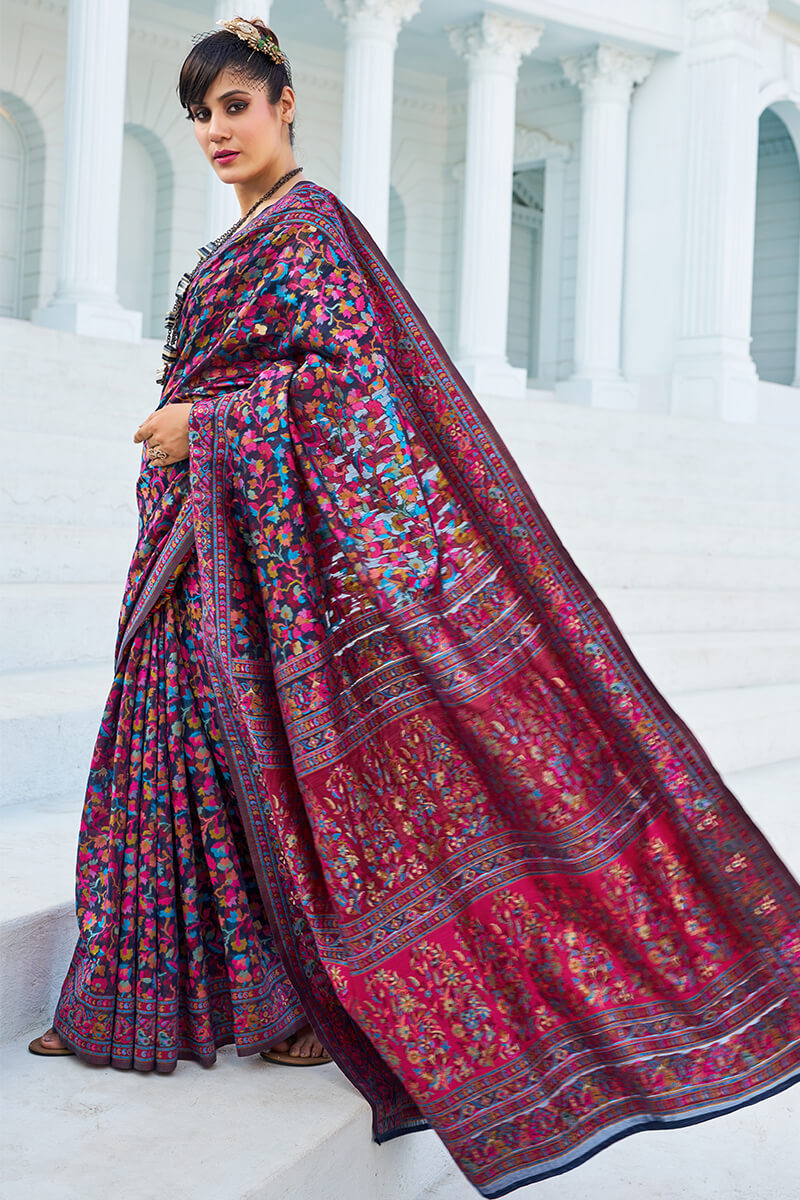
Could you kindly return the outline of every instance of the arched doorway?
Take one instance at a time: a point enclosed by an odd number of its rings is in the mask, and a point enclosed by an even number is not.
[[[512,366],[525,368],[530,381],[538,377],[539,319],[541,276],[541,238],[544,203],[544,167],[516,171],[513,178],[512,234],[511,241],[507,354]]]
[[[17,317],[21,315],[22,273],[25,193],[26,189],[26,161],[24,141],[20,129],[10,113],[4,108],[0,108],[0,216],[0,316]]]
[[[125,126],[120,204],[117,287],[120,302],[125,309],[142,312],[142,334],[146,337],[162,337],[165,316],[172,303],[170,263],[173,211],[173,170],[169,155],[158,137],[142,125],[129,124]]]
[[[787,385],[798,382],[798,293],[800,289],[800,167],[796,145],[790,132],[778,112],[769,106],[760,116],[751,330],[752,335],[751,352],[760,380]]]
[[[26,319],[40,302],[42,239],[41,232],[44,209],[45,171],[45,144],[41,122],[33,109],[17,95],[0,89],[0,311],[3,315]]]

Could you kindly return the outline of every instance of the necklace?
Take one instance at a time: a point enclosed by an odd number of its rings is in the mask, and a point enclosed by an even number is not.
[[[173,307],[165,318],[167,333],[162,353],[163,366],[160,373],[156,378],[156,383],[163,384],[172,365],[178,357],[177,342],[177,328],[186,293],[191,282],[202,263],[244,224],[256,208],[275,193],[283,184],[302,171],[303,167],[299,166],[285,174],[263,195],[224,233],[198,249],[199,261],[190,271],[183,274],[178,283]]]

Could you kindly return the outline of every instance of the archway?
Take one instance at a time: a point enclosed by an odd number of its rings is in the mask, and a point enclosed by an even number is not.
[[[41,241],[40,232],[43,211],[44,167],[44,140],[39,120],[29,105],[13,94],[0,90],[0,179],[3,185],[0,191],[0,315],[26,319],[39,302]]]
[[[800,290],[800,167],[797,144],[784,118],[783,106],[779,103],[764,109],[760,117],[751,328],[751,352],[760,380],[787,385],[800,384],[798,365],[798,294]]]
[[[120,302],[125,308],[141,312],[143,337],[162,337],[165,314],[171,306],[173,281],[170,272],[174,185],[174,173],[169,155],[160,139],[150,130],[138,124],[125,124],[120,209],[117,287]]]
[[[541,272],[541,238],[544,203],[544,167],[515,171],[513,182],[512,231],[510,265],[507,355],[512,366],[525,368],[530,381],[538,377],[539,319]]]

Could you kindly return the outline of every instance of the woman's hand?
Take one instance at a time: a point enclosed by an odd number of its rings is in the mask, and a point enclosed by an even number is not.
[[[145,442],[149,465],[164,467],[185,460],[189,454],[188,422],[192,403],[179,402],[169,404],[147,417],[136,432],[133,439],[135,443]]]

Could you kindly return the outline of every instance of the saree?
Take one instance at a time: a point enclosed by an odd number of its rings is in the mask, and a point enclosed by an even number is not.
[[[119,671],[162,610],[174,604],[187,571],[197,586],[202,667],[219,758],[247,844],[252,904],[263,908],[262,959],[275,955],[285,974],[278,1021],[290,1025],[296,999],[340,1069],[370,1103],[376,1142],[432,1127],[480,1194],[492,1198],[566,1170],[631,1132],[701,1121],[786,1088],[800,1076],[800,889],[726,787],[696,739],[646,676],[602,603],[567,553],[494,428],[409,294],[358,219],[327,189],[303,180],[206,257],[186,292],[178,329],[179,357],[166,377],[161,403],[191,401],[189,462],[162,471],[143,464],[140,488],[149,501],[126,590],[118,646]]]

